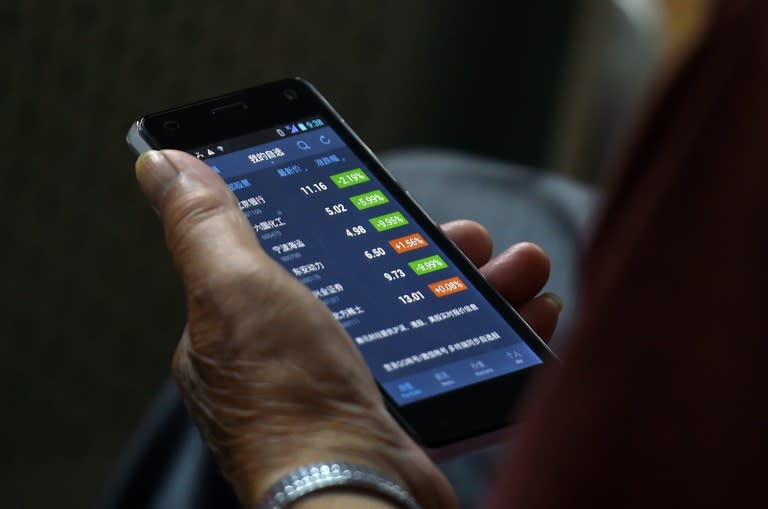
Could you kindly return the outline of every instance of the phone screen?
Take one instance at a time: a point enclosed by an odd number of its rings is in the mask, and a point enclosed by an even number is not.
[[[542,361],[415,219],[384,184],[322,117],[316,116],[188,151],[210,165],[229,184],[265,251],[305,285],[328,307],[356,344],[378,382],[398,405],[405,405],[543,363]]]

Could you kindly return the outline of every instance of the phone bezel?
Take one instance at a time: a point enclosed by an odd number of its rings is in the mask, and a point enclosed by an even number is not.
[[[459,269],[475,286],[542,360],[543,364],[484,381],[436,396],[400,406],[382,389],[388,407],[400,424],[422,445],[429,448],[441,448],[482,434],[494,432],[514,422],[526,386],[534,375],[556,359],[549,348],[493,288],[455,245],[442,232],[439,227],[399,184],[378,159],[311,83],[299,78],[292,78],[250,88],[143,116],[129,132],[129,143],[137,150],[136,137],[143,139],[149,148],[170,148],[190,150],[315,115],[321,115],[368,168],[376,174],[383,184],[420,224]],[[163,124],[171,120],[178,122],[178,129],[164,129]],[[295,96],[289,97],[285,90],[295,90]],[[245,107],[227,107],[236,103]]]

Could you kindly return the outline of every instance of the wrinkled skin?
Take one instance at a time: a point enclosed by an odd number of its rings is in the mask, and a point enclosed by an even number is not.
[[[173,359],[173,371],[190,413],[244,505],[252,506],[271,484],[288,471],[305,463],[332,459],[350,461],[376,467],[404,485],[425,508],[448,509],[459,507],[449,484],[423,451],[406,435],[386,410],[381,396],[354,343],[324,305],[296,279],[272,260],[262,249],[230,191],[210,168],[190,155],[174,151],[146,153],[137,163],[137,179],[163,223],[167,245],[187,291],[188,323]],[[554,330],[560,306],[558,298],[548,294],[534,298],[548,277],[549,263],[545,254],[533,244],[517,244],[490,261],[491,239],[482,226],[465,220],[444,225],[445,231],[541,335],[547,339]]]

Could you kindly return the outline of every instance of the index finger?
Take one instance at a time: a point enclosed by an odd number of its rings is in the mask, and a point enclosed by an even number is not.
[[[489,232],[479,223],[469,220],[455,220],[440,225],[444,232],[470,260],[476,267],[480,267],[487,263],[491,257],[493,245],[492,238]]]

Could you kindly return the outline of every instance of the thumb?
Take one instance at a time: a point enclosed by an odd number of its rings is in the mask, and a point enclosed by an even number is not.
[[[235,197],[220,177],[207,165],[189,154],[173,150],[147,151],[136,161],[136,176],[144,194],[158,213],[164,228],[167,246],[188,290],[210,289],[211,278],[224,277],[230,281],[239,274],[251,273],[267,263],[268,257],[260,247],[252,228],[238,207]]]

